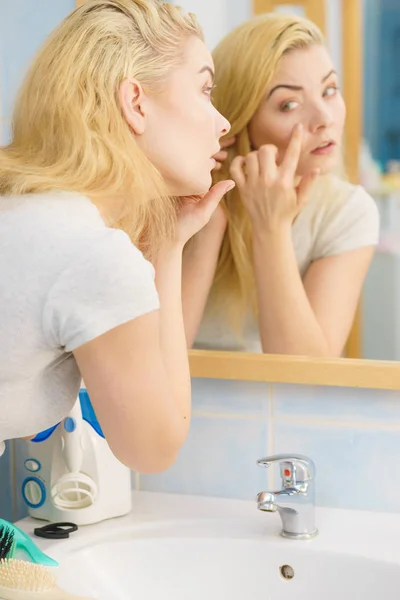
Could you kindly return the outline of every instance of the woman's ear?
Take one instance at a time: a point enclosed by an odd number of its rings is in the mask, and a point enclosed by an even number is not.
[[[119,99],[124,118],[132,130],[137,135],[141,135],[145,132],[146,120],[142,105],[145,99],[145,95],[142,87],[137,80],[126,80],[128,79],[122,81],[119,90]]]

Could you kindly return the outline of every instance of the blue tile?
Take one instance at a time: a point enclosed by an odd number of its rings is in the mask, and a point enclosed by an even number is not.
[[[193,410],[199,412],[231,414],[249,414],[263,416],[267,417],[268,413],[270,389],[270,384],[263,383],[238,381],[192,378],[192,385]]]
[[[316,464],[317,473],[316,484],[316,500],[318,505],[342,508],[396,512],[400,512],[400,491],[398,486],[400,446],[400,429],[394,429],[337,427],[323,424],[315,425],[277,421],[274,428],[275,453],[301,453],[311,457]]]
[[[316,418],[329,421],[377,423],[400,424],[400,391],[365,389],[281,384],[275,384],[272,391],[273,403],[273,414],[275,418]]]
[[[268,453],[268,445],[267,424],[265,420],[251,419],[225,419],[194,417],[190,433],[176,463],[167,471],[162,474],[141,476],[141,490],[214,496],[243,499],[254,499],[255,495],[268,485],[266,471],[256,466],[256,460]]]
[[[75,8],[75,0],[37,0],[30,2],[26,0],[13,0],[0,8],[0,20],[2,24],[2,36],[1,49],[3,58],[1,87],[3,95],[3,118],[11,115],[15,95],[28,66],[36,52],[48,35],[61,21],[65,16]]]
[[[11,468],[11,460],[10,445],[7,441],[5,453],[0,458],[0,517],[9,521],[13,521],[13,490]]]

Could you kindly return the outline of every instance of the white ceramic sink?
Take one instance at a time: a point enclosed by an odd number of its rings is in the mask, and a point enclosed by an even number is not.
[[[298,548],[286,549],[267,542],[242,539],[171,539],[135,540],[107,543],[82,550],[71,556],[65,561],[63,568],[66,574],[63,583],[67,586],[69,577],[67,573],[75,572],[70,589],[92,594],[102,600],[135,598],[139,599],[210,600],[224,599],[245,600],[252,598],[262,598],[266,600],[306,600],[320,598],[324,600],[375,600],[379,598],[399,599],[400,570],[398,565],[349,556]],[[281,572],[293,575],[293,579],[284,579]],[[86,578],[90,581],[89,585],[84,584]]]
[[[60,562],[59,583],[68,590],[102,600],[265,600],[374,600],[378,597],[387,600],[398,600],[400,596],[400,516],[365,512],[322,509],[317,511],[317,523],[321,534],[312,541],[292,541],[279,537],[280,519],[278,515],[257,512],[255,502],[248,502],[139,492],[134,494],[134,508],[131,515],[92,526],[82,527],[66,541],[34,540],[40,547]],[[38,522],[28,519],[20,523],[30,533]]]

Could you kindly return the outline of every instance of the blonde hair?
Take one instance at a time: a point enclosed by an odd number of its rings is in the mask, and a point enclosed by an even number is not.
[[[304,49],[317,44],[324,44],[323,35],[316,25],[301,17],[276,13],[269,13],[246,21],[231,32],[222,40],[213,52],[216,74],[216,87],[213,96],[214,105],[231,123],[230,135],[236,136],[236,142],[229,150],[227,159],[223,164],[221,170],[214,175],[215,182],[228,178],[230,165],[235,155],[247,155],[251,150],[248,129],[248,125],[262,101],[267,87],[272,79],[282,57],[289,52],[296,49]],[[225,205],[228,218],[228,226],[222,245],[210,298],[210,308],[222,308],[227,315],[238,334],[242,326],[244,316],[249,307],[257,313],[256,293],[252,255],[252,232],[250,220],[240,198],[239,191],[235,188],[225,196]]]
[[[158,241],[172,234],[176,214],[176,203],[167,194],[161,175],[137,146],[134,135],[125,121],[118,99],[119,86],[125,78],[137,78],[147,93],[158,93],[171,70],[184,61],[184,40],[193,35],[203,39],[203,34],[194,16],[169,3],[150,0],[91,0],[75,10],[55,29],[34,60],[19,92],[13,117],[12,142],[0,150],[0,194],[7,196],[55,190],[67,190],[89,195],[96,203],[96,198],[107,197],[110,203],[117,197],[125,199],[124,215],[119,224],[149,256]]]

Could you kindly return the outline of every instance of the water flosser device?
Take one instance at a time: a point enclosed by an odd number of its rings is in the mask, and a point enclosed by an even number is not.
[[[57,425],[39,434],[32,440],[26,442],[28,449],[28,457],[25,461],[26,477],[22,486],[22,494],[30,516],[52,522],[68,521],[81,525],[90,524],[129,513],[131,509],[131,470],[116,459],[109,447],[94,412],[86,389],[81,389],[78,399],[68,416]]]

